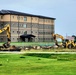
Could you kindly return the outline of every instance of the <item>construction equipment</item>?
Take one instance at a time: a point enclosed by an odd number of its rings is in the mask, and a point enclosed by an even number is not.
[[[0,32],[1,33],[5,31],[7,32],[7,40],[10,41],[11,41],[10,38],[10,26],[11,25],[7,24],[4,26],[5,27],[1,29]]]
[[[22,49],[20,48],[15,46],[15,45],[8,47],[7,48],[2,45],[1,47],[0,45],[0,51],[20,51]],[[7,42],[11,41],[10,36],[11,36],[10,31],[10,26],[11,25],[7,24],[4,26],[5,27],[1,29],[0,32],[1,33],[5,31],[6,31],[7,37]]]
[[[75,48],[76,46],[76,45],[73,40],[65,39],[62,35],[58,34],[52,34],[53,38],[55,42],[55,45],[59,46],[57,47],[62,47],[63,46],[65,48]],[[61,38],[62,41],[60,45],[58,43],[57,38]]]

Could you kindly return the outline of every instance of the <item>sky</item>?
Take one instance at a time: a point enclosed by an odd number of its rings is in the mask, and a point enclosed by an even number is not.
[[[21,12],[33,14],[38,15],[46,16],[56,18],[55,23],[55,33],[60,34],[64,36],[68,35],[69,36],[76,35],[76,0],[0,0],[0,10],[4,9],[5,10],[12,10]]]

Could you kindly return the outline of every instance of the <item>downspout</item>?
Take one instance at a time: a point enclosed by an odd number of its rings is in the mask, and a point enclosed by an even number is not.
[[[11,13],[10,16],[10,33],[9,31],[10,37],[10,42],[11,40]]]
[[[32,33],[32,15],[31,17],[31,35]]]
[[[18,43],[19,41],[19,14],[18,16]]]
[[[43,43],[45,41],[44,36],[45,35],[44,30],[44,17],[43,20]]]
[[[38,18],[38,43],[39,41],[39,16]]]

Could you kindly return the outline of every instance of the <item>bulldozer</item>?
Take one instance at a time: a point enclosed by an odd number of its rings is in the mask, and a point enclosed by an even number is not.
[[[10,29],[10,25],[8,24],[7,23],[4,27],[4,28],[1,29],[0,32],[1,33],[5,31],[6,31],[7,35],[7,42],[10,42],[8,41],[12,42],[11,41],[10,37],[11,37]],[[8,47],[9,48],[4,47],[4,45],[0,46],[0,51],[20,51],[21,49],[20,48],[15,46],[15,45]]]
[[[56,44],[58,47],[69,48],[73,48],[71,49],[76,48],[76,44],[75,44],[74,40],[65,39],[62,35],[58,34],[52,34],[53,38],[55,42],[55,46]],[[57,38],[60,38],[62,41],[60,45],[58,43]]]

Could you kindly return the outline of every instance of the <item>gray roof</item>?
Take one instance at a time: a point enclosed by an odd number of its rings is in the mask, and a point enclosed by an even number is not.
[[[8,10],[2,10],[1,9],[0,14],[6,15],[7,14],[15,15],[28,16],[32,16],[42,18],[52,19],[55,20],[55,18],[43,16],[39,15],[35,15],[26,13],[16,11]]]

